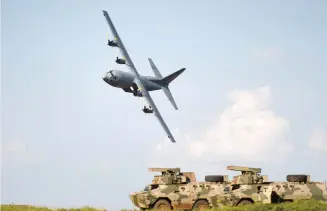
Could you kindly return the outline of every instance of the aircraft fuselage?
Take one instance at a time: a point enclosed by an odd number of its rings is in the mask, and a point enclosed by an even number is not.
[[[104,81],[108,84],[112,86],[117,88],[128,89],[134,85],[135,85],[135,77],[133,73],[119,70],[111,70],[107,72],[103,78]],[[149,80],[159,80],[158,78],[150,76],[145,76],[139,75],[139,79],[140,79],[142,83],[148,91],[160,90],[161,86]]]

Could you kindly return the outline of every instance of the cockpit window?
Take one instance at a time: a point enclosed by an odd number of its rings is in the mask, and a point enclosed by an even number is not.
[[[116,79],[117,79],[117,75],[116,77],[113,73],[112,74],[113,70],[111,70],[107,72],[107,74],[110,73],[111,77],[110,76],[109,80]]]

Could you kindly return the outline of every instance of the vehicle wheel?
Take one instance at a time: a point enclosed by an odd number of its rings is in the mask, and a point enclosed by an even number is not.
[[[171,206],[169,202],[167,200],[163,199],[159,199],[154,205],[153,208],[154,210],[163,211],[167,211],[171,210]]]
[[[203,211],[203,210],[207,210],[209,207],[209,205],[207,201],[205,200],[200,200],[198,201],[194,204],[194,205],[192,210]]]
[[[252,204],[253,203],[249,200],[245,199],[243,200],[237,204],[239,205],[237,206],[240,206]]]
[[[205,177],[205,181],[208,182],[224,182],[224,176],[220,175],[206,175]]]

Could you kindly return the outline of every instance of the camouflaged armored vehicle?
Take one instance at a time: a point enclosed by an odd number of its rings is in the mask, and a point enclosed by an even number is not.
[[[181,172],[179,168],[149,168],[149,171],[154,172],[161,172],[161,175],[155,175],[151,184],[147,185],[143,191],[133,193],[128,196],[134,205],[142,210],[150,209],[163,210],[171,210],[176,209],[180,210],[203,209],[209,208],[208,197],[213,198],[218,194],[222,192],[227,184],[228,179],[228,175],[209,175],[205,176],[205,182],[197,182],[194,172]]]
[[[327,201],[327,192],[326,183],[318,182],[312,182],[309,175],[287,175],[287,181],[283,182],[269,182],[267,176],[260,176],[261,170],[260,168],[253,168],[237,166],[228,166],[227,170],[242,171],[241,175],[235,176],[232,182],[224,188],[223,194],[219,194],[213,197],[209,198],[210,205],[216,207],[221,207],[227,205],[235,206],[249,204],[257,202],[261,202],[266,204],[273,203],[278,203],[302,199],[313,199]]]

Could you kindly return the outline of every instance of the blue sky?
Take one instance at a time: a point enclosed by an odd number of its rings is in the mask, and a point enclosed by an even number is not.
[[[262,168],[271,180],[285,180],[288,173],[310,173],[313,180],[327,180],[326,160],[327,144],[327,68],[326,15],[323,9],[327,7],[327,1],[200,1],[113,1],[30,1],[4,0],[2,4],[2,118],[2,203],[21,203],[65,207],[89,205],[103,207],[113,210],[133,207],[128,198],[129,192],[141,190],[153,178],[146,168],[155,166],[180,167],[186,171],[195,171],[198,180],[203,180],[206,173],[234,173],[224,171],[227,165],[248,165]],[[145,75],[154,75],[146,58],[151,57],[163,75],[167,75],[183,67],[187,70],[171,84],[171,90],[179,108],[176,112],[162,91],[150,93],[178,142],[171,144],[155,118],[142,112],[144,101],[120,90],[109,86],[101,78],[111,68],[128,69],[113,62],[119,51],[107,46],[107,40],[111,35],[102,12],[103,8],[108,11],[138,71]]]

